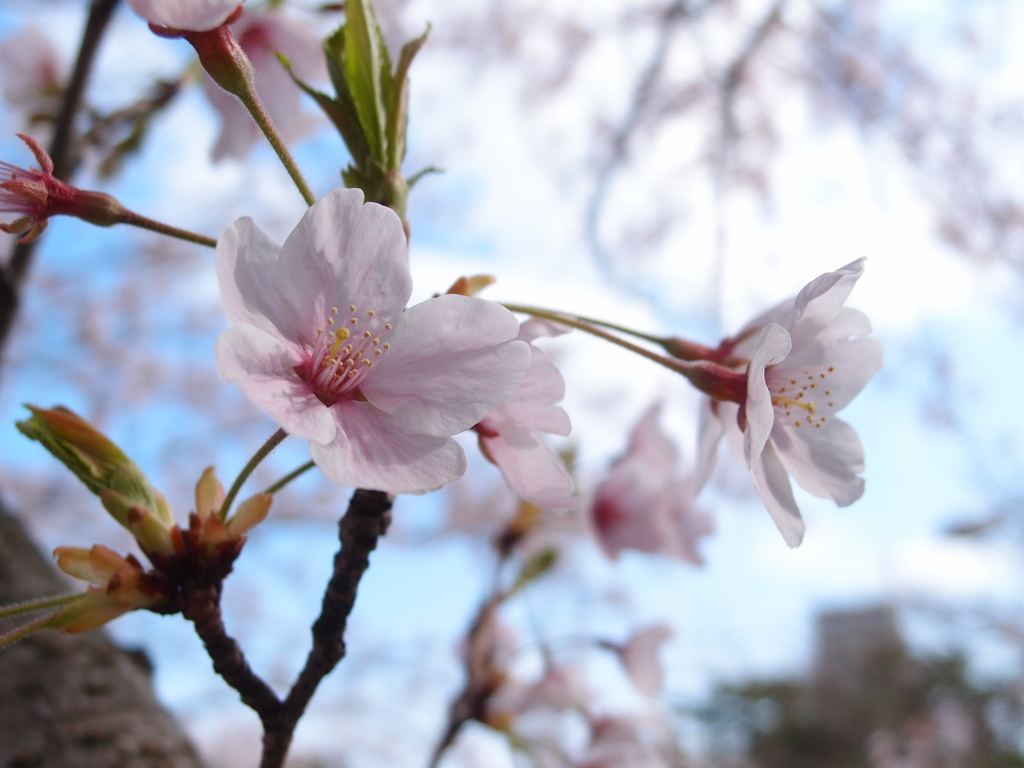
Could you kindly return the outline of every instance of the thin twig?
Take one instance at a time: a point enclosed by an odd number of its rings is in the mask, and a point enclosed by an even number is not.
[[[359,583],[369,564],[369,556],[389,526],[392,499],[384,492],[359,489],[353,493],[348,510],[338,525],[341,547],[334,560],[334,572],[325,592],[320,615],[312,627],[313,645],[304,667],[276,716],[270,722],[264,721],[264,745],[260,768],[279,768],[283,765],[296,726],[320,682],[345,655],[344,634],[348,618],[355,601]]]
[[[78,159],[73,151],[74,141],[74,125],[100,42],[119,0],[93,0],[70,81],[64,92],[52,139],[49,148],[49,154],[54,164],[53,176],[66,182],[77,166]],[[16,245],[6,268],[0,270],[0,353],[4,347],[19,308],[21,288],[31,262],[35,247],[35,242]]]

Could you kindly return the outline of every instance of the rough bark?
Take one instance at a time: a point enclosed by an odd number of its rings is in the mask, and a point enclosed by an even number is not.
[[[153,694],[146,657],[116,648],[102,631],[66,636],[46,629],[0,652],[0,768],[201,768],[199,758],[176,722],[163,710]],[[19,522],[0,507],[0,605],[64,592],[68,589],[50,563],[32,544]]]

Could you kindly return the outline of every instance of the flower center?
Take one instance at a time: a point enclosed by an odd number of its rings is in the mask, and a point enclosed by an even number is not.
[[[829,380],[835,372],[835,366],[822,366],[796,369],[783,369],[769,368],[766,372],[766,383],[772,398],[776,421],[785,426],[822,428],[834,406]]]
[[[300,377],[310,385],[317,396],[328,407],[342,399],[358,397],[357,388],[391,345],[383,339],[389,336],[393,328],[392,323],[383,323],[372,310],[359,311],[355,305],[351,305],[347,316],[339,315],[338,307],[332,307],[323,327],[317,330],[315,340],[308,348],[310,359],[295,368]]]

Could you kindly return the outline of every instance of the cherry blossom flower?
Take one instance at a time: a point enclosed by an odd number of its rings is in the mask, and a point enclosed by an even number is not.
[[[662,432],[659,426],[661,404],[654,404],[644,415],[633,430],[626,455],[613,465],[606,478],[597,489],[591,509],[591,518],[599,543],[606,554],[614,560],[625,548],[653,553],[662,552],[700,566],[703,561],[695,545],[699,538],[712,532],[714,526],[711,517],[695,508],[695,483],[691,478],[678,476],[676,468],[678,452],[674,442]]]
[[[509,485],[520,498],[543,509],[554,512],[578,509],[579,501],[574,495],[574,484],[561,459],[546,443],[540,433],[545,432],[565,436],[570,433],[571,428],[568,416],[562,408],[556,405],[564,397],[565,383],[559,371],[545,354],[530,343],[530,366],[518,390],[507,400],[493,410],[473,428],[478,434],[480,446],[485,455],[500,468]],[[518,339],[529,343],[539,337],[564,333],[567,329],[542,321],[532,320],[521,324]]]
[[[257,91],[271,119],[285,142],[292,142],[318,124],[317,118],[302,111],[299,90],[280,61],[276,57],[277,52],[284,55],[296,76],[306,81],[315,81],[327,78],[326,64],[319,36],[297,18],[275,9],[248,11],[229,27],[251,63]],[[207,97],[221,116],[221,130],[212,154],[214,161],[227,157],[242,158],[261,136],[259,129],[239,100],[221,88],[207,75],[204,83]]]
[[[65,63],[48,37],[37,27],[30,25],[17,34],[7,38],[0,45],[0,70],[3,82],[3,97],[9,106],[26,117],[27,124],[32,125],[39,120],[56,118],[66,75]]]
[[[22,235],[21,242],[29,242],[37,238],[46,228],[49,218],[56,215],[70,215],[100,226],[109,226],[125,220],[127,212],[112,196],[100,192],[80,190],[61,181],[53,176],[53,162],[41,145],[30,136],[18,134],[34,154],[41,169],[24,169],[0,160],[0,176],[4,179],[0,184],[0,214],[16,214],[17,218],[7,223],[0,223],[0,231]]]
[[[175,30],[201,32],[213,29],[223,24],[241,5],[244,0],[127,0],[130,7],[140,16],[152,25]]]
[[[403,224],[390,208],[364,203],[360,190],[332,191],[308,210],[282,247],[272,241],[246,216],[227,228],[218,242],[217,263],[222,298],[232,326],[217,341],[217,363],[223,378],[238,384],[253,403],[265,409],[291,435],[310,439],[312,459],[333,482],[394,493],[425,493],[463,475],[466,457],[451,436],[471,427],[518,389],[530,363],[530,345],[516,339],[519,325],[512,314],[495,302],[447,294],[404,309],[412,289]]]
[[[842,306],[865,267],[863,258],[811,281],[796,297],[782,303],[748,323],[737,336],[723,344],[734,358],[747,359],[747,395],[742,409],[736,403],[706,400],[701,411],[698,477],[702,486],[713,469],[718,442],[724,433],[735,451],[742,453],[761,498],[787,543],[793,548],[802,541],[804,525],[789,482],[789,474],[807,491],[845,507],[860,498],[864,490],[864,451],[858,436],[849,424],[834,417],[862,389],[881,366],[883,356],[880,341],[868,336],[872,326],[863,312]]]

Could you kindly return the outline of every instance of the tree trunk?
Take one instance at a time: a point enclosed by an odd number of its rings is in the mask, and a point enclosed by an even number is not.
[[[102,630],[67,636],[46,629],[0,652],[0,768],[202,768],[198,756],[176,722],[163,710],[153,694],[147,659],[115,647]],[[36,549],[19,522],[0,507],[0,605],[61,593],[68,589],[52,565]]]

